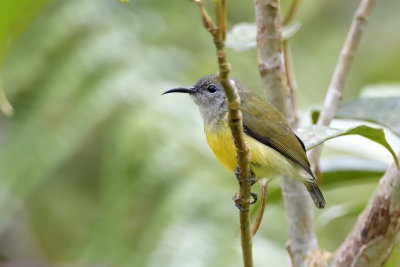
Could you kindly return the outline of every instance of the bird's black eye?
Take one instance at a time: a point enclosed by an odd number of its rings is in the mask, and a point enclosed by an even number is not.
[[[207,88],[210,93],[213,93],[217,91],[217,87],[213,84],[212,84],[207,87],[209,88]]]

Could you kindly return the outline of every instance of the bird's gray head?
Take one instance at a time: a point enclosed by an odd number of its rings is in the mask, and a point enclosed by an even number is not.
[[[163,94],[172,93],[188,93],[193,99],[199,108],[205,123],[209,123],[216,119],[225,114],[227,110],[225,98],[226,98],[225,93],[221,84],[217,82],[215,74],[211,74],[204,76],[197,81],[194,86],[173,88],[163,93]]]

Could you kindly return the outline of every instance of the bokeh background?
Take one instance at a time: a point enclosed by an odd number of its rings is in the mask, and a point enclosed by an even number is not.
[[[234,177],[217,162],[207,145],[203,134],[201,117],[189,97],[180,95],[161,96],[162,92],[172,87],[193,84],[201,75],[218,71],[212,39],[202,26],[197,6],[190,0],[135,0],[125,3],[115,0],[70,0],[36,1],[0,1],[0,40],[1,80],[5,93],[15,109],[13,117],[0,114],[0,258],[2,266],[233,266],[242,266],[237,210],[230,199],[238,188]],[[334,251],[342,242],[370,197],[380,177],[392,159],[384,149],[360,137],[328,141],[321,166],[324,172],[322,188],[328,203],[326,210],[316,211],[316,229],[321,248]],[[290,40],[304,126],[310,123],[310,110],[321,106],[334,67],[353,15],[359,0],[337,1],[301,1],[294,21],[301,23],[301,28]],[[346,84],[344,99],[356,98],[365,86],[398,89],[400,80],[400,2],[395,0],[377,1]],[[279,181],[273,181],[269,188],[268,204],[261,228],[254,241],[255,266],[286,266],[289,261],[285,248],[287,237],[284,210],[279,189]],[[255,48],[240,53],[228,48],[228,56],[233,68],[231,73],[262,95]],[[228,9],[229,27],[241,22],[254,22],[254,7],[252,1],[231,0]],[[386,266],[400,266],[400,255],[397,247]],[[395,152],[400,147],[397,139],[388,133]],[[290,1],[282,0],[283,11],[287,10]]]

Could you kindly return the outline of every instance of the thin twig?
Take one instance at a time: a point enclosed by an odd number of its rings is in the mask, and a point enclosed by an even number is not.
[[[223,24],[222,20],[223,22],[224,18],[223,20],[223,15],[221,1],[214,1],[215,5],[216,24],[216,29],[219,34],[222,34],[222,29],[218,26]],[[223,39],[222,37],[221,39]]]
[[[330,124],[336,112],[343,93],[345,82],[354,58],[355,53],[364,31],[370,14],[375,3],[375,0],[361,0],[361,1],[354,15],[351,26],[342,49],[328,89],[326,94],[325,101],[317,122],[317,125],[322,125],[326,126]],[[309,159],[314,170],[316,170],[318,165],[318,160],[321,154],[322,146],[319,146],[309,152]]]
[[[220,25],[222,39],[225,43],[226,36],[227,26],[227,7],[226,0],[221,0],[221,7],[222,19],[219,25]]]
[[[255,220],[252,227],[252,235],[254,236],[257,232],[261,223],[264,213],[267,195],[267,186],[270,180],[265,178],[263,178],[258,181],[259,185],[260,183],[261,191],[261,196],[259,206],[260,204],[256,219]]]
[[[293,0],[292,3],[292,4],[286,16],[283,21],[282,25],[285,26],[290,22],[294,15],[296,11],[298,6],[299,0]]]
[[[328,89],[323,108],[317,122],[318,125],[329,125],[336,112],[339,103],[341,99],[346,79],[353,61],[356,50],[361,39],[362,33],[363,33],[373,6],[376,0],[362,0],[356,11],[348,34],[341,52],[330,84]]]
[[[288,40],[284,40],[283,43],[284,58],[285,66],[285,70],[289,88],[290,106],[291,112],[287,112],[292,115],[288,118],[291,126],[294,129],[299,128],[300,118],[298,102],[298,90],[296,81],[293,69],[293,67],[290,50],[288,46]]]
[[[206,29],[210,32],[213,37],[217,55],[219,68],[219,72],[217,78],[223,87],[226,94],[226,98],[228,109],[228,123],[230,127],[237,153],[237,159],[241,181],[238,195],[239,201],[242,206],[247,212],[239,211],[240,219],[241,240],[243,256],[244,267],[253,267],[252,246],[252,236],[250,226],[250,214],[248,211],[250,207],[251,195],[251,182],[244,180],[250,176],[250,158],[249,147],[244,139],[242,119],[242,115],[240,109],[240,99],[234,84],[229,78],[230,66],[226,58],[224,38],[224,34],[226,31],[226,10],[226,4],[224,0],[216,0],[216,10],[222,14],[217,14],[218,22],[216,27],[207,12],[205,8],[202,0],[197,0],[201,12],[204,25]]]

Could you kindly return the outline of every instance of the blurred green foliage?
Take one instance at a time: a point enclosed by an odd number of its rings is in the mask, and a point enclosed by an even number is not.
[[[76,265],[101,264],[118,266],[241,266],[237,212],[230,198],[237,189],[234,177],[217,162],[207,146],[203,135],[201,118],[193,104],[184,96],[159,96],[163,91],[174,86],[192,84],[199,76],[216,71],[214,49],[209,35],[202,27],[197,7],[192,1],[132,0],[126,4],[120,1],[68,0],[52,0],[33,22],[29,20],[47,1],[20,1],[21,7],[14,1],[2,1],[0,11],[0,53],[7,52],[1,71],[5,91],[15,109],[13,118],[0,117],[0,258],[17,266],[24,264]],[[295,19],[303,26],[290,40],[299,87],[301,106],[305,109],[321,103],[352,16],[358,1],[302,1]],[[364,84],[399,81],[400,64],[400,34],[395,34],[400,24],[399,1],[391,0],[377,3],[359,50],[345,90],[345,98],[356,97]],[[368,171],[334,170],[326,175],[327,183],[322,185],[328,205],[324,211],[316,211],[316,228],[321,247],[333,251],[343,240],[372,193],[383,168]],[[279,181],[274,180],[269,188],[271,202],[267,206],[263,224],[254,242],[255,266],[282,266],[289,261],[285,249],[287,237],[283,205],[280,198]],[[233,67],[233,74],[261,94],[255,49],[240,53],[228,49],[228,57]],[[252,22],[254,18],[253,3],[233,0],[229,4],[229,27],[240,22]],[[398,266],[399,256],[396,250],[386,266]],[[344,151],[331,149],[330,154],[343,155]],[[14,40],[14,46],[6,50],[8,40]],[[344,172],[340,179],[335,179],[335,172]],[[283,1],[284,10],[291,1]],[[356,175],[343,180],[348,173]]]
[[[339,107],[337,112],[335,115],[336,118],[347,118],[368,121],[382,125],[388,128],[395,134],[400,135],[400,119],[398,115],[400,112],[400,97],[396,96],[397,97],[392,96],[388,97],[367,97],[354,99],[343,102]],[[319,115],[319,111],[313,111],[312,116],[313,121],[316,122]],[[397,93],[400,94],[400,85],[396,89]]]
[[[1,1],[0,4],[1,15],[0,32],[0,62],[2,62],[6,53],[8,49],[16,39],[32,20],[39,11],[47,4],[48,0],[22,0],[17,3],[10,1]]]

